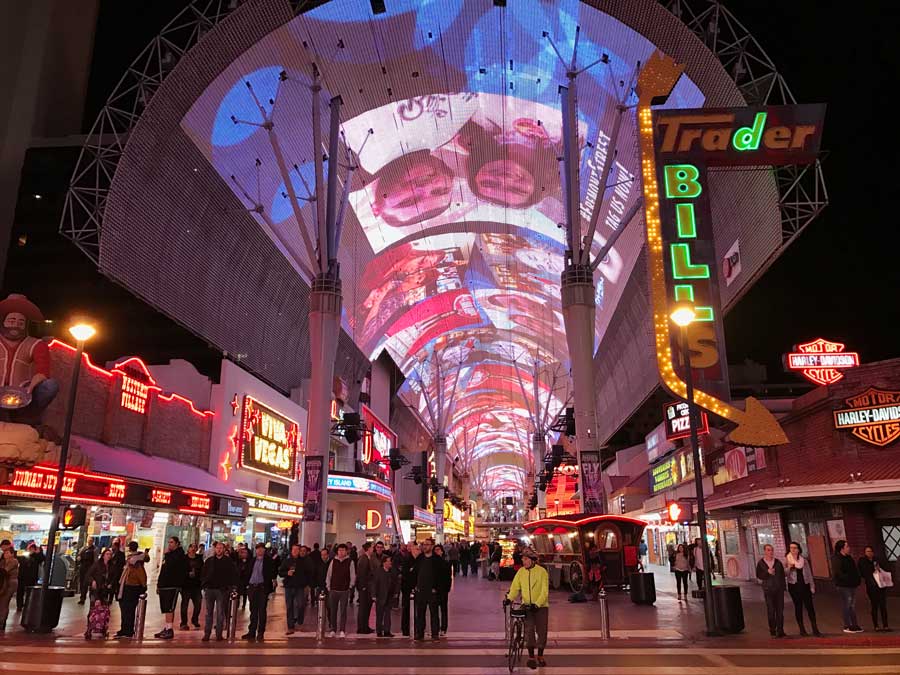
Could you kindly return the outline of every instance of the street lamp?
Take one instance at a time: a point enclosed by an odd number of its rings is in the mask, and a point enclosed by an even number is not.
[[[555,509],[555,514],[556,516],[560,515],[558,513],[560,501],[559,499],[554,499]]]
[[[77,348],[74,367],[71,381],[58,468],[53,500],[51,508],[52,516],[49,530],[45,568],[41,588],[39,622],[44,627],[44,610],[46,606],[47,595],[55,560],[56,537],[58,532],[62,497],[62,491],[67,463],[78,384],[85,342],[95,335],[96,329],[88,323],[80,322],[70,327],[69,331],[77,343]]]
[[[696,417],[696,409],[694,398],[693,376],[690,361],[690,352],[688,342],[688,328],[697,316],[693,304],[681,301],[675,307],[670,316],[673,322],[680,327],[682,355],[684,365],[690,434],[694,472],[694,477],[698,514],[698,522],[704,566],[703,574],[704,582],[704,610],[707,635],[717,635],[713,606],[711,572],[711,558],[706,536],[706,522],[705,503]]]

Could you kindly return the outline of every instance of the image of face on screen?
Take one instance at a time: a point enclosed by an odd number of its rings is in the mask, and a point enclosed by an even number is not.
[[[303,277],[311,262],[300,230],[315,231],[314,150],[311,120],[313,63],[321,74],[324,132],[327,127],[327,102],[341,96],[338,188],[348,192],[338,254],[344,295],[343,327],[367,357],[375,359],[385,350],[409,378],[400,393],[426,419],[425,396],[453,403],[446,435],[456,437],[486,410],[477,452],[486,457],[502,448],[527,454],[532,383],[513,374],[555,365],[568,373],[568,355],[559,295],[566,246],[565,191],[560,175],[562,128],[558,86],[567,84],[567,66],[555,51],[571,59],[578,29],[578,64],[597,63],[578,76],[579,213],[584,234],[598,200],[602,201],[591,249],[596,254],[616,231],[627,226],[595,274],[596,298],[595,348],[599,345],[643,245],[642,216],[623,222],[641,194],[631,84],[637,66],[656,49],[646,38],[616,19],[581,0],[536,1],[518,7],[452,0],[391,0],[382,14],[373,15],[367,2],[331,0],[287,20],[225,66],[181,120],[181,128],[233,192],[235,208],[244,208]],[[701,107],[704,96],[689,77],[682,77],[665,107]],[[490,476],[506,484],[521,478],[521,467],[491,467]],[[617,139],[611,139],[620,107],[626,107]],[[283,166],[273,158],[273,144],[281,148]],[[599,180],[608,161],[612,167],[605,185]],[[440,361],[444,376],[434,377],[434,360]],[[551,393],[552,405],[559,408],[563,394]],[[357,167],[348,181],[347,165]]]

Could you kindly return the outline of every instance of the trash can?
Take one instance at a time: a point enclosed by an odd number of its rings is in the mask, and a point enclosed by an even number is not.
[[[655,580],[653,572],[636,572],[630,574],[630,596],[631,600],[634,604],[645,605],[651,605],[656,601]]]
[[[46,601],[42,603],[43,587],[35,585],[30,587],[28,601],[22,616],[21,625],[26,631],[44,633],[50,632],[58,625],[65,589],[61,586],[51,586],[47,587]]]
[[[740,587],[733,585],[718,585],[713,587],[713,606],[718,630],[724,633],[739,633],[745,628]]]

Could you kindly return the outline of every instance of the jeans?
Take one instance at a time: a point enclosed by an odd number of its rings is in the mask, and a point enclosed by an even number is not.
[[[695,569],[695,573],[696,583],[699,590],[704,590],[704,571],[701,569]]]
[[[259,637],[263,636],[265,632],[267,621],[267,605],[270,588],[269,584],[264,583],[262,584],[251,584],[248,589],[248,595],[250,606],[250,617],[248,629],[248,633]]]
[[[410,632],[410,622],[411,600],[411,591],[401,591],[401,631],[404,636],[409,636]]]
[[[329,624],[331,631],[337,631],[346,632],[347,615],[350,590],[340,591],[330,590],[328,596]],[[338,625],[338,617],[340,614],[340,622]]]
[[[188,625],[188,601],[193,603],[191,624],[195,626],[199,627],[199,619],[201,610],[202,592],[199,587],[193,587],[189,588],[182,588],[181,619],[181,625]]]
[[[885,589],[876,586],[873,588],[867,588],[867,593],[870,605],[871,616],[874,628],[879,628],[878,616],[880,612],[882,627],[888,628],[887,608],[886,593]]]
[[[478,563],[477,559],[473,557],[470,562],[470,564],[471,572],[473,576],[477,576]]]
[[[684,589],[683,592],[686,595],[688,592],[689,580],[690,572],[686,570],[685,571],[675,570],[674,573],[676,578],[677,590],[678,594],[682,593],[682,585]]]
[[[140,594],[145,593],[145,588],[141,586],[125,585],[123,589],[122,596],[120,600],[121,620],[120,632],[124,635],[133,637],[135,628],[135,614]]]
[[[798,626],[801,631],[805,631],[803,616],[803,610],[805,606],[814,632],[818,632],[816,616],[811,589],[808,584],[798,582],[793,584],[788,584],[788,589],[794,605],[795,616]]]
[[[286,587],[284,589],[287,620],[287,624],[289,631],[297,625],[303,625],[305,616],[307,587]]]
[[[358,588],[358,606],[357,633],[366,633],[371,632],[369,625],[369,617],[371,613],[373,603],[370,589],[366,588]]]
[[[451,571],[452,576],[455,576],[459,574],[459,560],[450,560],[449,563],[450,563]]]
[[[531,654],[536,646],[541,654],[542,654],[547,642],[549,611],[549,607],[539,607],[536,611],[527,611],[525,621],[525,628],[526,646]]]
[[[218,589],[208,588],[204,590],[205,602],[205,614],[204,635],[208,638],[213,628],[213,621],[215,624],[215,630],[217,637],[221,637],[225,621],[226,610],[225,605],[227,601],[226,592],[224,589]]]
[[[773,635],[784,635],[784,592],[782,588],[778,590],[769,592],[764,592],[765,601],[767,610],[767,616],[770,633]]]
[[[391,601],[389,599],[383,603],[380,602],[376,603],[376,632],[380,635],[390,633],[391,629]]]
[[[853,628],[858,627],[858,620],[855,612],[856,592],[856,588],[845,587],[839,586],[838,588],[842,601],[842,611],[844,628]]]
[[[469,560],[460,560],[460,569],[464,577],[467,577],[470,566]]]
[[[430,619],[431,634],[433,638],[438,638],[440,625],[438,611],[438,601],[437,594],[432,592],[417,592],[415,602],[415,639],[421,640],[424,639],[426,616],[426,608],[428,611]]]

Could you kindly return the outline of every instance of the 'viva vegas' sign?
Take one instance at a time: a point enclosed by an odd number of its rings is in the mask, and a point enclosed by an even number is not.
[[[683,67],[657,51],[645,64],[638,76],[638,116],[651,288],[658,365],[663,385],[676,396],[686,398],[686,366],[694,370],[695,401],[706,409],[737,424],[729,437],[736,443],[757,446],[775,445],[788,441],[774,417],[757,400],[748,397],[744,411],[728,404],[729,392],[715,250],[706,170],[708,166],[801,164],[815,162],[821,137],[824,114],[824,105],[688,110],[652,110],[651,106],[664,102],[682,74]],[[673,354],[680,354],[679,335],[670,333],[670,312],[676,302],[692,302],[697,316],[688,333],[691,355],[689,366],[673,359]]]

